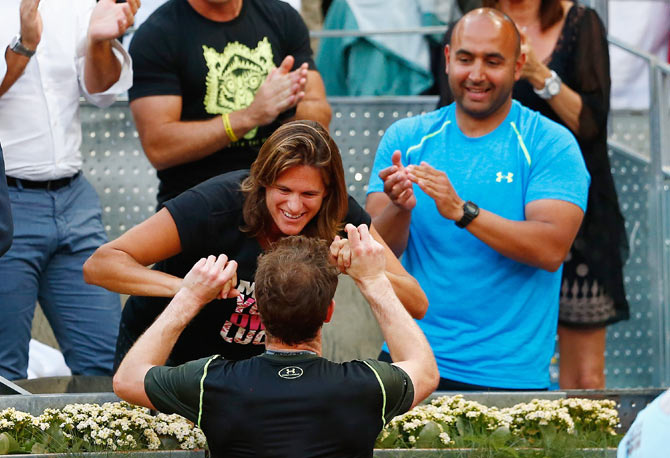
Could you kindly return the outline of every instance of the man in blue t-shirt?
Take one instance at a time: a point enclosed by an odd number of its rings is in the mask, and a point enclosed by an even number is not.
[[[580,226],[586,205],[589,177],[575,138],[565,128],[511,100],[512,86],[519,79],[526,56],[520,52],[520,35],[509,18],[494,9],[477,9],[463,17],[455,27],[451,45],[445,48],[448,77],[456,102],[437,111],[397,122],[388,129],[379,146],[368,191],[367,209],[380,233],[397,255],[403,254],[403,265],[420,283],[429,297],[429,310],[420,325],[431,344],[439,366],[442,390],[495,389],[546,389],[549,385],[549,364],[554,348],[562,263]]]

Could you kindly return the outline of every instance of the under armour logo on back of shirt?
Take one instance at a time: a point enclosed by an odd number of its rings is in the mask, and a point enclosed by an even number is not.
[[[512,183],[514,174],[512,172],[508,172],[507,175],[503,175],[503,173],[501,172],[497,172],[496,177],[496,182],[502,182],[503,179],[507,180],[507,183]]]

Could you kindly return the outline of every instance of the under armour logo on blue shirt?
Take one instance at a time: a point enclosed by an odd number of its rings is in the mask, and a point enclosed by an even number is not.
[[[503,175],[503,173],[501,172],[497,172],[496,177],[496,182],[502,182],[503,178],[507,180],[507,183],[512,183],[514,174],[512,172],[508,172],[507,175]]]

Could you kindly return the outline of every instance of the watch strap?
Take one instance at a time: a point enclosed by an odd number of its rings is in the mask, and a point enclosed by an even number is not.
[[[20,35],[16,35],[13,39],[10,45],[10,49],[14,52],[18,54],[22,55],[26,57],[32,57],[36,51],[28,48],[23,45],[21,39]]]
[[[559,92],[552,92],[551,87],[556,84],[560,92],[560,85],[562,84],[562,80],[554,70],[550,70],[550,76],[545,79],[545,83],[543,88],[539,89],[532,88],[537,96],[543,99],[548,100],[554,96]]]
[[[459,221],[455,221],[456,226],[460,228],[464,228],[471,222],[479,215],[479,207],[471,201],[464,202],[463,208],[464,212],[463,217]]]

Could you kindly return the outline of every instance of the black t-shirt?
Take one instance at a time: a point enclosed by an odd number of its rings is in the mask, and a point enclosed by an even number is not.
[[[162,412],[179,414],[198,424],[205,433],[212,457],[372,457],[375,440],[385,423],[408,410],[413,401],[414,389],[410,378],[402,369],[387,363],[374,360],[335,363],[311,354],[288,355],[266,354],[244,361],[232,362],[216,357],[200,359],[174,368],[160,366],[152,368],[145,377],[145,390],[153,405]]]
[[[238,298],[213,301],[203,309],[182,333],[170,357],[170,364],[177,364],[214,354],[220,354],[228,359],[245,359],[259,354],[264,350],[265,332],[260,320],[255,301],[254,282],[258,255],[263,253],[258,241],[239,229],[244,223],[242,212],[243,196],[240,190],[240,182],[248,176],[248,170],[240,170],[215,177],[185,192],[164,204],[176,224],[180,239],[182,252],[178,255],[155,264],[154,269],[183,278],[199,259],[211,255],[224,254],[238,263],[237,274],[238,283],[237,288],[242,294]],[[135,339],[144,331],[163,310],[169,302],[170,298],[132,296],[128,299],[123,313],[122,324]],[[371,223],[370,216],[349,196],[348,211],[344,222],[356,225]]]
[[[244,0],[239,16],[229,22],[218,22],[207,19],[195,11],[186,0],[170,0],[151,15],[138,29],[130,45],[130,51],[133,61],[134,82],[129,92],[130,100],[153,95],[178,95],[182,97],[181,120],[204,120],[248,107],[270,70],[279,65],[288,54],[295,57],[295,68],[306,62],[315,70],[307,28],[298,13],[287,3],[277,0]],[[251,130],[237,142],[200,160],[158,171],[160,182],[158,197],[160,203],[207,179],[228,171],[249,168],[263,143],[278,126],[280,120],[294,114],[294,110],[281,115],[274,123]]]

